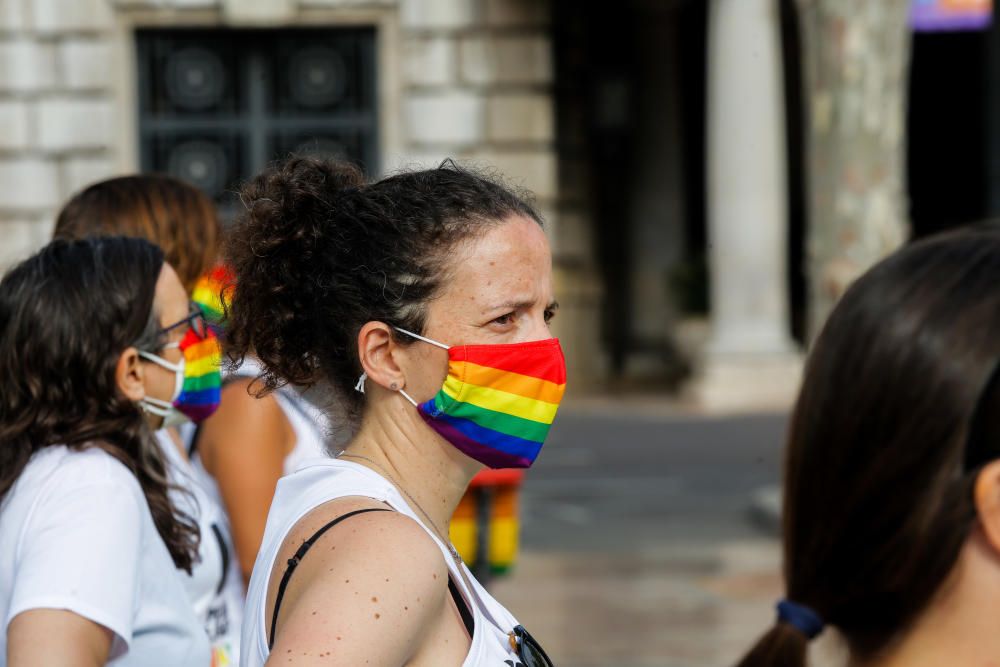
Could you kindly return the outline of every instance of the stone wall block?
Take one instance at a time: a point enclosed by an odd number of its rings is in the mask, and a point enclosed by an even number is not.
[[[46,34],[57,34],[71,32],[95,32],[107,30],[113,27],[114,17],[110,0],[30,0],[33,27],[39,32]]]
[[[116,171],[113,161],[110,157],[103,156],[101,157],[74,157],[65,161],[63,168],[63,177],[62,181],[63,189],[62,195],[63,199],[67,199],[87,186],[115,175]]]
[[[105,148],[114,143],[112,134],[113,116],[112,104],[110,100],[99,99],[95,100],[56,99],[43,101],[39,104],[38,125],[38,146],[45,151],[58,152],[76,149]]]
[[[445,30],[465,28],[474,24],[478,18],[476,8],[477,4],[476,0],[401,0],[401,17],[404,28],[432,30]]]
[[[180,9],[211,9],[219,7],[220,3],[220,0],[170,0],[173,7]]]
[[[544,35],[528,35],[524,36],[490,37],[479,36],[469,37],[462,41],[460,54],[462,80],[475,84],[508,83],[531,84],[549,84],[552,80],[552,54],[549,40]]]
[[[492,151],[475,153],[475,162],[485,167],[496,168],[508,181],[514,185],[526,188],[534,194],[541,203],[553,200],[557,196],[556,173],[556,160],[553,152],[546,150],[518,150],[514,151]]]
[[[469,144],[481,141],[483,136],[484,101],[482,97],[469,93],[457,91],[443,94],[413,94],[405,103],[404,110],[407,135],[410,141],[416,143]]]
[[[4,194],[0,202],[0,210],[31,210],[35,211],[48,208],[53,208],[59,204],[60,196],[58,189],[58,172],[54,162],[38,158],[0,158],[0,182],[4,187]]]
[[[500,27],[537,27],[547,25],[550,21],[550,4],[548,0],[486,0],[485,9],[486,21],[488,25]]]
[[[4,271],[17,262],[25,259],[42,247],[49,241],[51,234],[51,224],[45,222],[46,218],[26,219],[0,220],[0,272]]]
[[[305,8],[312,8],[349,7],[353,8],[360,7],[390,7],[398,5],[401,0],[299,0],[299,6]]]
[[[554,139],[552,99],[550,95],[538,93],[504,93],[489,96],[487,106],[487,135],[491,140],[505,142],[548,142]]]
[[[403,69],[406,82],[410,84],[428,86],[447,85],[453,82],[456,73],[457,44],[455,40],[445,37],[435,37],[431,38],[411,38],[404,42]]]
[[[274,22],[288,21],[294,18],[296,8],[292,0],[222,0],[223,13],[226,21],[237,24],[270,24]]]
[[[22,101],[10,100],[8,101],[0,101],[0,150],[16,150],[28,148],[29,143],[29,131],[28,104]]]
[[[25,0],[0,0],[0,33],[5,32],[16,32],[23,29],[26,23]]]
[[[20,39],[8,42],[0,42],[0,91],[21,92],[32,92],[49,88],[55,83],[55,63],[54,50],[52,46],[25,39]]]
[[[106,89],[112,85],[112,56],[110,44],[96,40],[68,40],[59,46],[58,58],[63,84],[71,90]]]

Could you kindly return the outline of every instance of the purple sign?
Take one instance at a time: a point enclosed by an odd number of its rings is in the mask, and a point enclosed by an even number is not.
[[[932,32],[937,31],[981,30],[990,27],[992,16],[992,0],[912,0],[910,19],[911,27],[916,31]]]

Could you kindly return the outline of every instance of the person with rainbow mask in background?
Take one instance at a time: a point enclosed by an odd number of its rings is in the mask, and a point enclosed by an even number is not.
[[[217,264],[221,228],[214,204],[195,187],[165,175],[133,175],[97,182],[75,195],[58,215],[54,237],[68,239],[105,235],[124,235],[144,238],[160,246],[192,299],[185,337],[176,344],[183,354],[183,363],[171,363],[158,355],[147,355],[147,360],[175,373],[176,382],[171,400],[146,400],[144,410],[164,420],[157,437],[171,466],[171,481],[182,489],[176,501],[199,520],[202,537],[198,561],[186,580],[189,596],[213,644],[213,666],[238,664],[239,635],[245,586],[263,535],[265,520],[277,479],[301,460],[324,454],[324,428],[313,408],[291,388],[259,400],[247,392],[257,373],[252,360],[222,381],[216,332],[222,318],[220,294],[228,279],[226,269]]]
[[[210,667],[213,653],[199,614],[192,604],[186,582],[200,576],[205,545],[211,538],[170,486],[169,463],[154,435],[164,418],[150,409],[178,394],[178,374],[168,367],[183,368],[182,344],[195,326],[188,314],[188,296],[160,248],[140,238],[110,237],[75,241],[54,241],[7,272],[0,282],[0,424],[0,620],[0,666],[54,665],[140,667]]]

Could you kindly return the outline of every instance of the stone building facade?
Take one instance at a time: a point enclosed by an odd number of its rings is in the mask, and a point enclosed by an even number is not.
[[[151,28],[184,30],[194,28],[272,29],[363,26],[375,29],[376,96],[379,171],[437,163],[448,157],[495,169],[515,184],[532,190],[549,224],[554,244],[558,249],[557,170],[554,139],[553,72],[549,3],[545,0],[0,0],[0,225],[0,267],[8,266],[48,241],[55,213],[68,197],[91,182],[141,169],[138,139],[136,30]],[[593,306],[593,297],[579,308],[572,295],[563,299],[562,328],[568,332],[593,329],[581,324]],[[581,377],[593,375],[594,344],[585,340],[577,347]],[[558,270],[557,280],[574,294],[581,281]],[[562,265],[581,265],[570,256]]]
[[[46,240],[54,212],[65,198],[87,183],[115,174],[135,171],[139,166],[136,138],[136,93],[133,30],[143,27],[264,27],[370,25],[377,29],[378,107],[381,162],[384,170],[451,157],[487,162],[535,192],[543,207],[550,208],[555,196],[555,160],[552,143],[551,61],[546,3],[523,0],[491,0],[482,3],[463,0],[139,0],[0,0],[0,182],[6,187],[0,205],[3,244],[0,262],[4,264]]]
[[[436,163],[447,157],[493,168],[533,192],[549,224],[561,310],[556,327],[567,352],[574,388],[599,387],[613,373],[641,378],[666,372],[680,354],[698,398],[721,405],[779,404],[793,393],[800,354],[789,333],[786,197],[780,54],[779,0],[624,0],[621,6],[570,0],[0,0],[0,268],[46,243],[60,203],[88,183],[143,168],[139,32],[228,29],[258,31],[353,27],[370,28],[374,35],[376,172]],[[688,317],[670,293],[677,268],[701,253],[708,268],[713,299],[708,317]],[[706,211],[694,215],[698,198],[710,200]],[[617,151],[625,137],[635,149]]]

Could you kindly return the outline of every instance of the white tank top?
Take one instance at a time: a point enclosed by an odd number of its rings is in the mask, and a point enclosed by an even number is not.
[[[239,641],[244,601],[243,580],[235,556],[228,520],[220,504],[214,501],[199,484],[189,461],[183,458],[167,432],[161,429],[155,435],[167,462],[170,481],[188,493],[171,492],[171,498],[182,510],[197,521],[201,536],[198,552],[198,561],[193,564],[191,576],[184,572],[179,573],[189,599],[207,634],[212,647],[212,666],[236,665],[238,661]]]
[[[295,435],[295,443],[283,462],[283,476],[294,472],[303,462],[319,457],[327,456],[325,434],[329,429],[329,420],[323,412],[298,393],[295,389],[285,386],[270,394],[276,401],[292,428]],[[194,471],[199,483],[211,496],[219,507],[225,507],[215,478],[204,468],[194,442],[197,434],[197,426],[189,422],[180,427],[181,438],[189,454]],[[247,358],[238,370],[228,375],[226,379],[239,378],[256,378],[262,370],[255,359]]]
[[[470,590],[446,547],[415,513],[392,484],[371,469],[351,462],[327,458],[308,462],[296,472],[279,480],[269,514],[262,546],[258,554],[248,592],[242,632],[241,667],[262,667],[269,656],[268,639],[265,631],[267,590],[277,554],[288,533],[301,518],[320,505],[339,498],[354,496],[367,497],[386,504],[417,522],[438,545],[454,581],[466,599],[474,620],[474,631],[470,649],[462,667],[506,667],[519,662],[509,646],[508,633],[518,624],[515,618],[478,583],[465,565],[461,567],[472,586]]]

